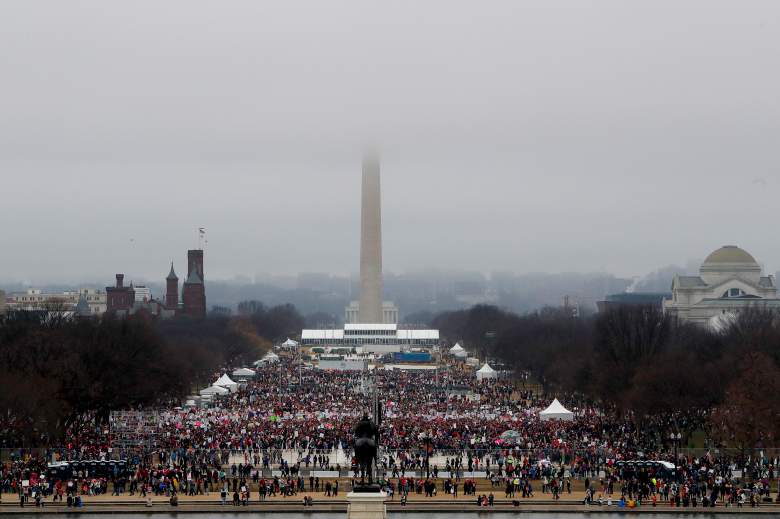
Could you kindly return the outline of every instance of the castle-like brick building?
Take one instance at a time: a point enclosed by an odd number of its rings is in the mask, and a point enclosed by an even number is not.
[[[179,279],[175,272],[173,261],[166,281],[166,293],[163,301],[145,298],[140,300],[132,283],[128,286],[124,286],[124,274],[116,274],[116,286],[106,287],[107,313],[119,316],[132,315],[140,311],[144,311],[156,317],[169,318],[180,315],[184,315],[196,318],[204,318],[206,314],[205,280],[203,263],[204,254],[202,249],[188,250],[188,266],[187,277],[182,286],[181,301],[179,297]]]

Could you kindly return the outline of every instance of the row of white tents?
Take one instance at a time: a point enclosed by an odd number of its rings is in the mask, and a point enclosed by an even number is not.
[[[540,419],[544,421],[549,420],[556,420],[572,421],[574,418],[574,414],[563,406],[556,398],[545,410],[539,413]],[[486,362],[476,373],[477,380],[493,379],[498,378],[499,373]],[[468,359],[468,352],[458,343],[448,350],[448,353],[458,359],[463,360]]]
[[[246,367],[235,369],[231,374],[233,378],[226,373],[222,375],[210,386],[205,388],[199,392],[201,397],[209,399],[216,395],[224,395],[238,391],[240,384],[256,377],[256,371]],[[280,362],[279,356],[272,351],[269,351],[259,360],[252,365],[256,368]],[[286,347],[297,347],[298,343],[289,339],[282,345]]]
[[[468,356],[468,352],[458,343],[457,343],[448,350],[448,353],[457,359],[462,360],[467,362],[467,364],[474,365],[475,367],[479,365],[479,360]],[[480,369],[476,371],[476,376],[477,380],[495,379],[499,377],[499,373],[486,362]]]
[[[210,386],[200,391],[199,393],[201,397],[210,398],[214,396],[219,396],[224,395],[238,391],[240,384],[252,379],[256,376],[256,371],[245,367],[236,369],[232,373],[232,378],[227,373],[222,375]]]
[[[223,374],[210,386],[200,391],[200,396],[210,398],[216,396],[226,395],[230,393],[238,391],[239,384],[231,379],[227,374]]]

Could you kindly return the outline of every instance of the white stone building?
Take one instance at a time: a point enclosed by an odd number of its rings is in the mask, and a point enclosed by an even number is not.
[[[722,321],[724,316],[734,316],[740,311],[751,306],[762,307],[780,308],[780,301],[777,297],[777,290],[773,276],[764,276],[760,265],[747,251],[735,246],[724,246],[710,254],[701,266],[699,276],[675,276],[672,285],[672,298],[664,301],[664,311],[682,320],[704,325],[714,325]]]
[[[439,331],[432,329],[412,329],[400,328],[395,324],[346,324],[340,329],[306,329],[302,331],[301,344],[306,347],[318,346],[341,347],[362,347],[365,352],[382,354],[405,351],[413,347],[432,348],[439,344]]]
[[[50,308],[54,306],[62,306],[64,310],[69,311],[74,310],[83,296],[93,315],[102,315],[106,310],[106,293],[100,290],[84,288],[76,291],[50,292],[44,292],[39,289],[29,289],[24,292],[17,292],[9,294],[7,298],[8,309],[15,310],[25,310],[29,311]]]

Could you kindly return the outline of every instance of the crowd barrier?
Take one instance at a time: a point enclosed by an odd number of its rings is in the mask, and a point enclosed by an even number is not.
[[[257,468],[263,467],[263,457],[270,457],[269,469],[279,469],[282,465],[293,466],[300,461],[301,467],[311,470],[327,470],[339,466],[346,471],[351,467],[352,449],[337,448],[328,450],[286,449],[207,450],[164,450],[146,447],[115,447],[99,453],[53,448],[0,448],[0,462],[18,459],[43,457],[50,462],[84,460],[127,461],[130,465],[141,462],[155,464],[164,460],[167,464],[185,455],[190,459],[205,456],[227,461],[221,465],[229,469],[233,465],[249,463]],[[498,467],[499,455],[505,463],[509,454],[516,459],[547,460],[557,465],[570,465],[576,457],[586,455],[593,457],[589,451],[564,452],[558,449],[497,449],[435,450],[428,456],[428,465],[443,471],[450,460],[458,460],[462,471],[467,471],[469,458],[473,460],[474,471],[495,471]],[[681,458],[698,459],[708,456],[716,458],[725,456],[738,464],[760,460],[765,464],[773,464],[780,459],[780,448],[746,449],[730,449],[680,448],[677,453]],[[398,451],[380,448],[380,466],[392,456],[398,466],[402,460],[413,460],[408,471],[425,469],[426,457],[423,450]],[[602,451],[595,456],[604,464],[610,457],[609,451]],[[316,461],[321,456],[328,460],[322,465]],[[304,461],[307,456],[311,459],[307,467]]]

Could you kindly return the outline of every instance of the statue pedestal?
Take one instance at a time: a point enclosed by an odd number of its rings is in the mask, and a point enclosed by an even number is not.
[[[351,492],[347,494],[348,508],[348,512],[347,519],[386,519],[387,515],[385,501],[387,494],[381,491],[376,492]]]

